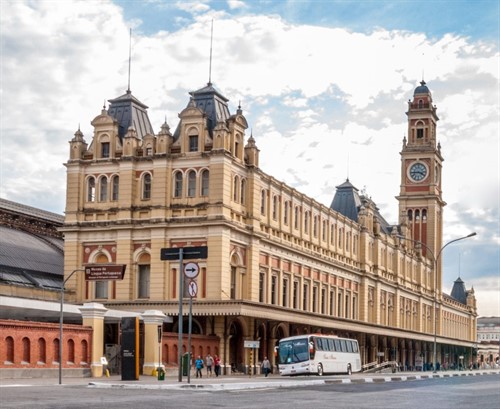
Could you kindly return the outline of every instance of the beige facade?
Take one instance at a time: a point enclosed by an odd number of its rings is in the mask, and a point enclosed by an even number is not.
[[[192,93],[188,106],[179,114],[180,124],[173,135],[165,122],[157,135],[151,134],[145,106],[134,98],[130,92],[115,100],[92,121],[94,132],[88,144],[79,130],[70,142],[70,154],[67,164],[67,200],[65,226],[65,275],[85,264],[109,262],[128,265],[123,281],[103,282],[85,282],[83,275],[73,275],[66,286],[75,303],[98,302],[109,308],[137,311],[158,310],[174,318],[174,324],[165,330],[176,331],[179,306],[179,261],[160,261],[160,249],[173,247],[208,246],[208,259],[194,260],[200,267],[192,310],[194,326],[198,334],[220,337],[217,352],[226,366],[244,367],[249,361],[249,352],[243,348],[243,340],[260,340],[259,360],[265,355],[272,356],[272,349],[280,337],[308,332],[336,333],[358,338],[364,363],[374,362],[381,351],[385,360],[396,360],[414,368],[418,356],[430,363],[435,321],[439,363],[467,353],[475,340],[476,310],[473,292],[463,304],[442,293],[440,259],[435,279],[433,259],[411,241],[399,237],[420,241],[436,255],[442,244],[443,206],[440,173],[443,159],[436,141],[436,114],[429,91],[422,106],[417,89],[409,111],[409,133],[403,144],[402,157],[399,225],[390,226],[381,217],[374,202],[360,195],[356,221],[264,173],[259,167],[259,150],[252,135],[247,135],[248,124],[240,109],[230,115],[226,99],[209,84],[204,88]],[[410,168],[420,162],[426,173],[423,179]],[[188,309],[188,295],[185,290],[184,315]],[[128,121],[119,108],[120,103],[129,114]]]

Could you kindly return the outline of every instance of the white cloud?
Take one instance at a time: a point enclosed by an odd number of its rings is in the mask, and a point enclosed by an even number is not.
[[[195,16],[195,20],[170,33],[160,32],[148,36],[135,31],[132,38],[131,90],[148,107],[154,130],[158,130],[166,115],[172,129],[176,125],[177,115],[188,102],[188,91],[204,86],[209,76],[210,24],[214,16],[212,80],[234,107],[240,102],[261,152],[261,168],[329,207],[336,187],[348,177],[360,189],[365,187],[389,222],[397,222],[397,195],[399,191],[401,140],[407,132],[405,106],[424,71],[439,113],[438,134],[444,158],[444,198],[448,205],[445,210],[445,235],[488,228],[482,221],[499,207],[499,95],[498,46],[451,35],[431,39],[420,33],[379,29],[368,35],[342,29],[293,24],[277,16],[256,15],[235,17],[211,10],[208,2],[178,2],[175,6]],[[1,197],[38,206],[42,195],[52,211],[62,212],[64,206],[65,170],[62,164],[68,157],[68,143],[79,124],[88,142],[92,135],[91,120],[100,113],[103,101],[124,94],[128,79],[129,27],[141,21],[126,22],[119,7],[103,0],[97,8],[92,2],[16,2],[2,2],[1,28],[2,48]],[[478,241],[491,249],[491,243],[478,234]],[[242,9],[244,2],[228,2],[229,6]]]

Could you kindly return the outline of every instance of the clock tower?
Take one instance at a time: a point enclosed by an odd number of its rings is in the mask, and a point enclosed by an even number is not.
[[[406,113],[408,118],[408,137],[403,139],[403,145],[401,153],[401,178],[400,193],[398,197],[400,223],[405,222],[411,229],[412,239],[423,243],[422,250],[423,255],[429,257],[426,246],[432,250],[433,255],[437,256],[442,244],[443,209],[446,204],[442,198],[441,175],[443,161],[440,144],[436,142],[437,109],[432,100],[432,95],[423,79],[419,86],[415,89],[412,100],[408,100],[408,109]],[[438,266],[437,287],[441,287],[441,270],[439,261]]]

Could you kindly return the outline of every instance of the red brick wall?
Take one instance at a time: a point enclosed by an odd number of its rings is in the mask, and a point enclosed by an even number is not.
[[[60,366],[58,360],[59,324],[27,321],[5,320],[0,320],[0,368],[51,368]],[[85,368],[90,366],[92,343],[92,328],[75,325],[64,324],[63,329],[63,351],[62,368]]]
[[[191,337],[191,347],[193,355],[196,358],[199,354],[204,359],[209,352],[212,356],[216,355],[220,355],[219,352],[220,338],[216,336],[196,335],[194,333]],[[162,354],[162,361],[166,366],[178,364],[178,333],[164,333],[162,340],[163,349]],[[183,350],[183,354],[188,350],[188,335],[183,335],[182,346]]]

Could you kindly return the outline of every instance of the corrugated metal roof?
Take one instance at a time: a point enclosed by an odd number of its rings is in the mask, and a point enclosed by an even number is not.
[[[38,236],[22,231],[9,228],[5,226],[0,226],[0,266],[14,267],[22,270],[43,272],[63,276],[64,269],[63,240],[58,239],[45,236]]]
[[[37,218],[50,221],[62,225],[64,222],[64,216],[54,213],[22,204],[14,202],[1,198],[0,199],[0,208],[16,213],[27,215],[33,218]]]

